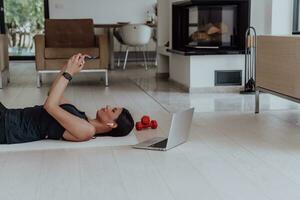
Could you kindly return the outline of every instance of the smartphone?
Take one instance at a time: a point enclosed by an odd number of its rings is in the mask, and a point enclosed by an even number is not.
[[[100,58],[99,57],[91,56],[87,56],[84,58],[85,62],[96,59]]]

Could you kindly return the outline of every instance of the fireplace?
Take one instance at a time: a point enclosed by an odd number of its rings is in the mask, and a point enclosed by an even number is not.
[[[177,2],[173,4],[173,49],[178,51],[200,53],[209,53],[213,54],[238,52],[242,53],[245,48],[245,33],[250,24],[250,0],[192,0],[188,1]]]

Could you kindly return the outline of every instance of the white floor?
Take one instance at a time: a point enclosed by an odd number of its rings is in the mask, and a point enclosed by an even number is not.
[[[187,143],[168,152],[158,152],[134,150],[127,146],[119,147],[110,147],[0,153],[0,199],[7,200],[13,199],[32,200],[54,199],[70,200],[83,199],[138,200],[142,199],[183,200],[193,200],[197,199],[212,200],[284,200],[300,200],[300,112],[299,105],[267,94],[262,95],[262,113],[258,115],[253,115],[254,105],[254,96],[242,96],[238,94],[197,94],[189,95],[165,81],[159,81],[154,78],[154,69],[146,72],[141,68],[133,67],[126,71],[116,71],[111,74],[111,86],[106,89],[100,81],[98,75],[79,75],[70,86],[66,93],[66,97],[70,99],[81,109],[86,111],[91,116],[95,114],[96,108],[108,104],[115,104],[128,107],[132,112],[137,121],[143,114],[148,114],[159,121],[159,129],[154,131],[150,130],[135,134],[139,141],[156,136],[167,134],[170,121],[170,115],[168,111],[172,112],[187,107],[195,107],[197,111],[194,117],[190,139]],[[22,107],[40,104],[44,102],[52,77],[45,77],[46,83],[42,89],[35,88],[34,63],[18,64],[13,63],[11,69],[12,76],[10,85],[0,92],[0,101],[9,107]]]

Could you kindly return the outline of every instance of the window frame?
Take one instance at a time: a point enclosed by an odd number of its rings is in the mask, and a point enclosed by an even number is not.
[[[294,0],[293,17],[293,34],[300,34],[299,19],[300,15],[299,17],[300,12],[299,8],[300,4],[300,0]]]

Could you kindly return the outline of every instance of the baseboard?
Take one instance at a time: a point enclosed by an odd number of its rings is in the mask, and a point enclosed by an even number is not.
[[[170,78],[169,77],[169,81],[177,87],[181,89],[185,92],[189,93],[190,91],[189,92],[189,87],[188,87],[185,85],[174,80]]]

